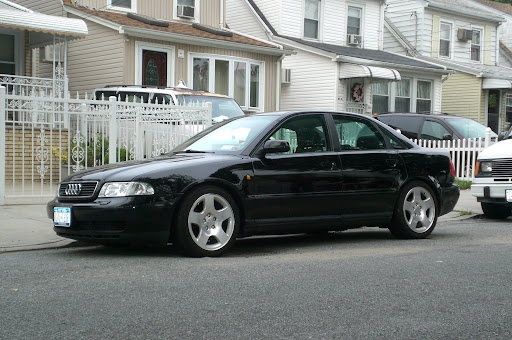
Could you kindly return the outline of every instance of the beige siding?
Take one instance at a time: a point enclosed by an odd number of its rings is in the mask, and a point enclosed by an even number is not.
[[[135,81],[135,68],[136,41],[160,45],[161,46],[173,46],[175,50],[174,71],[174,81],[171,81],[171,85],[177,85],[180,79],[184,79],[187,85],[191,84],[191,79],[189,79],[188,66],[188,57],[189,53],[202,53],[219,56],[237,57],[264,62],[265,75],[264,80],[264,111],[274,111],[276,107],[276,63],[279,57],[238,50],[225,49],[202,46],[187,45],[148,39],[138,39],[130,38],[127,44],[126,55],[124,65],[125,83],[133,84]],[[184,58],[177,58],[178,50],[184,50]]]
[[[170,21],[175,20],[174,13],[174,6],[177,1],[175,0],[137,0],[137,13],[151,17]],[[199,22],[202,24],[214,27],[218,27],[220,22],[220,12],[221,0],[197,0],[199,5],[199,16],[200,14]],[[107,0],[79,0],[78,5],[85,6],[96,9],[105,9],[108,3]],[[189,20],[185,20],[186,22],[190,22]]]
[[[482,79],[471,75],[462,73],[458,73],[450,76],[448,80],[443,83],[442,96],[442,111],[446,113],[462,116],[476,120],[481,123],[485,123],[485,93],[482,89]]]
[[[82,94],[85,92],[91,93],[93,89],[109,84],[121,84],[126,82],[124,75],[124,37],[117,32],[99,25],[90,21],[86,21],[89,30],[89,34],[85,39],[75,40],[69,43],[68,52],[68,66],[69,88],[72,93],[78,91]]]
[[[25,7],[37,12],[49,15],[63,16],[64,12],[63,8],[59,0],[10,0],[17,4]]]

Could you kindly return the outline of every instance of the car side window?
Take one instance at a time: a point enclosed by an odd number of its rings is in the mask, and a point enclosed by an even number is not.
[[[421,139],[434,140],[442,140],[444,135],[448,135],[447,134],[451,135],[449,131],[441,124],[437,122],[428,120],[426,120],[422,128],[421,135]]]
[[[269,139],[282,140],[288,141],[290,145],[290,151],[286,154],[301,153],[305,153],[322,152],[331,150],[328,137],[326,132],[327,130],[325,119],[323,114],[316,114],[312,115],[303,115],[294,117],[284,122],[272,135]]]
[[[334,119],[341,150],[372,150],[385,149],[386,147],[385,140],[379,131],[369,121],[355,117],[334,115]]]

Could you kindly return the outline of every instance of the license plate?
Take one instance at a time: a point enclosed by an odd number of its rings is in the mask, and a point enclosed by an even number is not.
[[[507,202],[512,202],[512,190],[506,190],[506,198]]]
[[[54,226],[61,227],[70,227],[71,221],[71,208],[67,207],[54,207]]]

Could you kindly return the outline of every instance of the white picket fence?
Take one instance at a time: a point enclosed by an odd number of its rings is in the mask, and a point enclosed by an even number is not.
[[[412,140],[421,147],[429,148],[433,148],[447,150],[450,154],[452,161],[454,165],[457,179],[467,181],[472,181],[474,178],[474,172],[476,160],[480,152],[491,145],[491,129],[487,128],[485,138],[466,139],[434,141],[432,140]]]
[[[7,94],[5,87],[0,86],[0,167],[0,204],[15,203],[44,202],[55,196],[57,185],[62,179],[70,174],[95,166],[129,160],[137,160],[153,157],[169,151],[190,137],[210,126],[212,122],[212,110],[209,102],[204,106],[177,106],[173,105],[130,102],[117,102],[114,96],[108,100],[74,99],[21,93]]]

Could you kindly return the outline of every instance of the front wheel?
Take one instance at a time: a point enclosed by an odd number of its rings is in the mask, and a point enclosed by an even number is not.
[[[180,252],[186,255],[198,257],[203,256],[220,256],[234,243],[238,233],[240,221],[237,207],[231,196],[223,189],[212,186],[208,186],[197,189],[190,194],[186,196],[179,210],[175,226],[175,244]]]
[[[395,208],[391,225],[388,230],[395,236],[401,238],[410,238],[417,239],[424,238],[431,234],[436,225],[437,219],[436,209],[437,205],[436,198],[431,188],[423,182],[415,181],[406,185],[402,190]]]
[[[506,219],[510,214],[510,210],[507,206],[498,204],[486,203],[482,202],[481,205],[485,217],[493,219]]]

